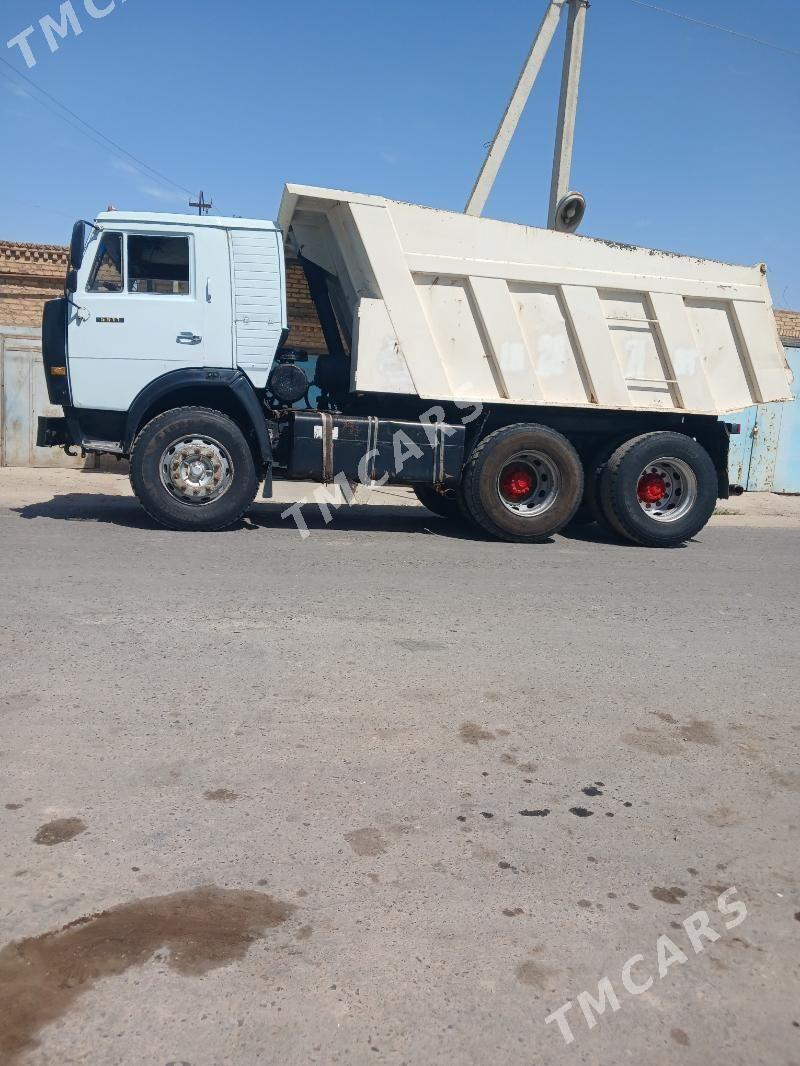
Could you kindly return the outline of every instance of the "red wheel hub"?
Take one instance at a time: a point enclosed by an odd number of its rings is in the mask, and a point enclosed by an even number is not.
[[[637,491],[639,500],[647,504],[653,504],[663,499],[666,494],[666,485],[662,476],[655,473],[647,473],[640,478]]]
[[[509,468],[501,474],[500,487],[503,494],[509,500],[518,501],[530,495],[534,486],[534,477],[530,470],[525,467],[518,466]]]

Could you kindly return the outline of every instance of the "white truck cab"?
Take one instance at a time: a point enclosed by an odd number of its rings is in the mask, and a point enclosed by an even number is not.
[[[139,392],[158,375],[188,367],[240,368],[256,388],[263,390],[287,324],[284,257],[281,233],[270,221],[163,214],[155,217],[137,213],[108,212],[99,215],[89,232],[68,319],[69,378],[73,404],[76,408],[127,411]]]

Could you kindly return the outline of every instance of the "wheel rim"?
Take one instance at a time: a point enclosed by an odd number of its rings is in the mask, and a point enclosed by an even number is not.
[[[506,461],[498,475],[496,488],[499,497],[505,508],[515,515],[526,517],[535,517],[545,512],[553,505],[559,494],[561,483],[560,475],[557,467],[550,457],[538,451],[525,451],[516,454]]]
[[[693,507],[698,495],[697,477],[690,465],[682,460],[672,457],[663,457],[647,465],[640,474],[637,483],[637,501],[643,513],[653,521],[661,523],[675,522],[685,516]]]
[[[160,473],[162,484],[175,497],[194,506],[204,506],[221,498],[232,484],[234,469],[230,455],[223,445],[213,438],[202,435],[192,435],[174,440],[162,453],[160,464]]]

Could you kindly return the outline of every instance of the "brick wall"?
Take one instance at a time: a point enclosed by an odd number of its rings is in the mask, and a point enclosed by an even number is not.
[[[800,344],[800,312],[784,310],[776,310],[775,315],[780,336],[785,343],[793,343]]]
[[[287,258],[286,269],[287,299],[287,313],[290,330],[288,345],[294,347],[308,350],[311,354],[320,355],[327,354],[327,349],[317,315],[302,268],[296,261]]]
[[[42,306],[45,301],[62,294],[68,259],[68,249],[62,246],[42,245],[0,241],[0,325],[19,327],[37,327],[41,326]],[[301,267],[297,262],[289,261],[287,265],[287,301],[290,335],[287,343],[295,347],[304,348],[313,354],[326,354],[325,342]]]
[[[60,246],[30,244],[0,241],[0,325],[20,327],[37,327],[41,325],[42,306],[45,301],[62,293],[67,266],[67,249]]]

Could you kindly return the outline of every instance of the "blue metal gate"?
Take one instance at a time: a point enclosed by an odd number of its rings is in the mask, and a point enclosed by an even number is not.
[[[780,432],[780,439],[776,459],[773,481],[772,491],[782,493],[800,493],[800,403],[797,399],[800,395],[800,347],[791,347],[786,349],[788,361],[794,375],[792,393],[795,399],[794,403],[781,405],[783,409]]]
[[[737,419],[741,425],[741,434],[731,439],[729,473],[730,483],[741,485],[748,491],[768,491],[784,493],[800,493],[800,405],[797,401],[800,388],[800,347],[786,347],[787,360],[794,375],[792,390],[795,402],[758,405],[742,412]]]

